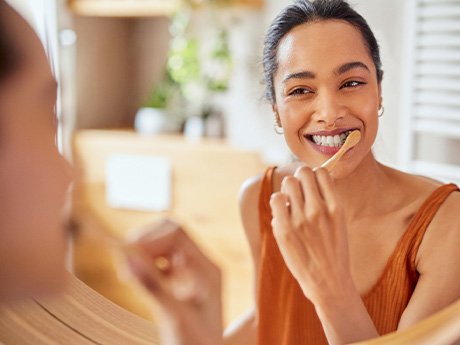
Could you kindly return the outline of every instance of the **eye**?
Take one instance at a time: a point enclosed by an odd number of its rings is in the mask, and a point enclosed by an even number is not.
[[[291,96],[291,95],[293,96],[304,95],[313,93],[312,91],[306,88],[297,88],[291,91],[290,91],[288,95]]]
[[[358,86],[367,84],[367,83],[354,80],[352,80],[345,82],[340,88],[340,89],[345,88],[353,88],[358,87]]]

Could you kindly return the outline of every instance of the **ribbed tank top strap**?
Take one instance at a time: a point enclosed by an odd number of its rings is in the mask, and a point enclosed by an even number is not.
[[[443,203],[452,192],[460,190],[455,184],[446,184],[436,189],[428,198],[427,198],[413,218],[406,232],[403,236],[402,243],[401,244],[408,254],[408,261],[412,268],[415,272],[415,262],[418,250],[423,239],[425,233],[430,223]]]
[[[271,219],[272,217],[270,205],[269,203],[271,195],[273,192],[273,178],[274,172],[276,168],[275,166],[267,168],[265,172],[262,180],[260,193],[259,198],[259,209],[260,229],[262,233],[266,229],[270,229]]]

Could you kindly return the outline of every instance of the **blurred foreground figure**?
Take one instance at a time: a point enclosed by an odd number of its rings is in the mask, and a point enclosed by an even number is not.
[[[41,43],[32,28],[4,1],[0,0],[0,235],[0,302],[9,302],[39,296],[54,294],[65,286],[65,259],[70,228],[64,210],[67,193],[73,178],[72,168],[60,154],[56,145],[56,135],[57,121],[55,113],[57,86]],[[171,222],[165,222],[156,226],[135,244],[137,249],[129,255],[130,266],[166,310],[163,329],[167,330],[164,336],[165,344],[218,344],[222,337],[221,300],[220,291],[221,285],[220,272],[200,251],[177,225]],[[199,286],[189,287],[185,294],[161,281],[154,281],[160,276],[167,282],[166,276],[193,277],[185,281],[199,282]],[[171,258],[167,272],[158,270],[155,261],[159,256],[165,260]]]

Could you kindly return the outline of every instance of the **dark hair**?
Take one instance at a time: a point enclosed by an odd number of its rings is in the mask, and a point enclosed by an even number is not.
[[[364,18],[359,14],[344,0],[318,0],[314,1],[304,0],[297,0],[295,3],[285,8],[275,19],[270,26],[266,35],[264,44],[263,57],[264,76],[266,88],[265,95],[268,100],[273,104],[276,100],[273,82],[273,77],[278,67],[277,54],[280,40],[290,31],[299,25],[315,21],[328,20],[342,20],[347,22],[357,28],[361,33],[375,65],[377,73],[377,79],[380,84],[383,74],[378,43],[372,31]]]
[[[8,6],[3,0],[0,0],[0,84],[11,74],[15,71],[18,66],[18,59],[19,55],[15,45],[13,44],[12,40],[11,35],[8,35],[8,31],[7,26],[4,19],[6,15],[5,12],[5,7]]]

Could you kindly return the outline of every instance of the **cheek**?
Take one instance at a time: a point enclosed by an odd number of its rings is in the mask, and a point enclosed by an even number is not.
[[[353,113],[360,118],[364,125],[365,132],[366,138],[369,142],[373,143],[377,134],[379,122],[378,121],[378,98],[369,96],[369,97],[360,98],[360,99],[356,101],[353,107]]]
[[[298,131],[302,127],[306,125],[311,117],[310,112],[309,105],[303,102],[288,102],[290,103],[285,103],[279,106],[279,111],[281,123],[285,131]]]

